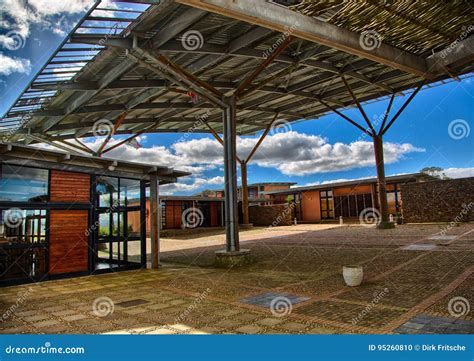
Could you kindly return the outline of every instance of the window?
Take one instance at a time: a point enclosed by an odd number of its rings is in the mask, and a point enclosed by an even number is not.
[[[128,239],[132,239],[134,238],[138,239],[140,238],[141,226],[141,212],[139,211],[130,211],[132,212],[127,212],[127,228],[128,226],[127,233]]]
[[[46,230],[47,214],[47,210],[21,210],[17,208],[6,209],[0,210],[0,281],[6,280],[30,278],[34,278],[42,276],[46,273],[47,245],[47,234]]]
[[[140,206],[140,181],[131,179],[120,179],[120,198],[121,206],[127,207],[128,206]]]
[[[118,188],[119,190],[118,182],[118,178],[108,177],[98,177],[97,180],[96,190],[99,198],[99,207],[111,207],[114,205],[118,204]]]
[[[47,202],[48,198],[49,171],[44,169],[31,168],[27,167],[2,164],[1,166],[0,183],[0,201],[21,202]]]
[[[0,210],[0,245],[29,245],[46,243],[46,210],[21,210],[17,208],[10,208],[12,209]]]
[[[321,219],[327,219],[334,218],[334,206],[333,195],[332,190],[323,190],[325,191],[320,191],[321,213]]]

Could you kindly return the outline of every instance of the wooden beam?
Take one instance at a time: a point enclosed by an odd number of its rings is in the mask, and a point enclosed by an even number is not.
[[[395,121],[409,104],[416,95],[421,89],[425,83],[423,80],[402,106],[391,120],[386,126],[385,128],[381,130],[381,136],[383,136],[389,129]]]
[[[175,0],[179,3],[250,23],[284,33],[291,31],[292,36],[327,46],[334,49],[375,61],[409,73],[430,78],[434,77],[428,71],[425,59],[380,42],[379,46],[374,49],[362,48],[361,43],[361,35],[343,28],[296,12],[287,8],[262,0]]]
[[[342,79],[352,98],[356,104],[359,111],[374,135],[376,132],[370,120],[363,109],[363,108],[352,90],[344,76],[341,76],[341,80]]]
[[[382,123],[379,129],[378,135],[383,135],[381,134],[384,128],[390,112],[394,99],[396,94],[394,92],[391,97],[387,108],[384,114]]]
[[[245,91],[245,90],[260,73],[270,64],[271,64],[276,57],[283,52],[291,42],[293,40],[291,36],[288,36],[271,54],[271,55],[266,58],[252,73],[239,84],[234,94],[238,97],[239,95]]]
[[[268,134],[272,126],[276,120],[278,116],[278,114],[277,112],[271,121],[268,125],[256,144],[249,154],[245,161],[246,164],[249,163],[256,151],[259,147],[265,138]]]
[[[223,146],[224,146],[224,141],[220,137],[216,131],[206,122],[203,123],[208,127],[208,128],[215,139]],[[238,162],[239,160],[239,163],[242,163],[242,161],[237,155],[236,158]]]
[[[139,136],[145,133],[156,126],[158,122],[156,122],[151,126],[141,130],[129,137],[111,146],[103,151],[102,154],[106,153],[124,144],[125,144]]]
[[[127,115],[129,113],[125,112],[120,115],[110,132],[107,136],[106,138],[99,148],[97,152],[98,156],[101,156],[102,152],[104,148],[120,126]]]
[[[427,66],[430,72],[437,74],[442,74],[449,73],[449,68],[451,67],[460,66],[474,62],[474,35],[472,35],[464,40],[450,44],[447,48],[437,52],[427,58]]]
[[[363,132],[372,137],[373,136],[371,132],[367,129],[365,129],[356,122],[351,119],[324,101],[323,100],[319,100],[320,103],[324,105],[324,106],[338,115],[359,129]]]

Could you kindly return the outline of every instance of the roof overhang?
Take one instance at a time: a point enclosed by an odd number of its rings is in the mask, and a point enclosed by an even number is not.
[[[438,44],[429,52],[415,54],[383,42],[371,50],[360,43],[361,34],[329,23],[322,17],[314,18],[264,0],[188,0],[138,1],[147,4],[138,10],[127,10],[135,1],[116,0],[117,8],[102,9],[99,2],[87,13],[34,78],[0,122],[0,136],[11,141],[30,143],[55,141],[96,135],[94,129],[98,121],[105,119],[114,125],[117,118],[125,114],[114,135],[169,132],[209,132],[206,124],[212,125],[216,131],[221,132],[222,97],[240,90],[237,105],[238,133],[251,134],[266,128],[277,113],[279,119],[289,122],[320,117],[329,111],[323,101],[338,110],[355,105],[343,82],[347,80],[360,102],[374,101],[415,89],[423,82],[430,87],[473,72],[474,36],[457,41],[455,47]],[[451,38],[456,38],[461,23],[453,24]],[[243,81],[256,69],[261,71],[247,83]]]
[[[0,163],[22,166],[38,167],[66,171],[87,173],[101,175],[119,176],[145,180],[149,180],[151,174],[156,174],[161,184],[175,183],[177,178],[189,175],[191,174],[187,172],[178,171],[168,167],[153,166],[149,165],[107,158],[73,154],[53,150],[15,144],[0,144]]]

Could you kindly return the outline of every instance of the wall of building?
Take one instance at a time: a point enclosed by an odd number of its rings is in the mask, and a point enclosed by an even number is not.
[[[293,210],[285,204],[279,204],[277,205],[257,205],[249,206],[249,214],[250,222],[255,226],[284,226],[292,224],[293,214]]]
[[[349,195],[362,194],[371,193],[372,189],[370,184],[366,184],[364,185],[360,185],[349,187],[345,187],[335,188],[334,191],[334,196],[345,196]]]
[[[49,265],[49,273],[53,275],[88,271],[88,238],[86,234],[88,227],[88,211],[80,210],[51,210],[50,214]]]
[[[267,192],[280,191],[287,190],[291,187],[288,185],[264,185],[263,190],[263,192]],[[263,194],[259,196],[261,196],[264,198],[271,198],[271,196],[267,194],[263,195]]]
[[[315,191],[303,191],[301,200],[302,220],[308,222],[321,221],[320,198],[320,194],[319,190]]]
[[[89,221],[88,210],[51,210],[50,215],[49,264],[50,266],[49,273],[53,275],[65,273],[84,272],[88,271],[88,241],[87,232]],[[86,204],[90,204],[90,190],[91,184],[90,175],[80,173],[64,172],[51,170],[50,195],[50,202],[68,202]]]
[[[218,203],[216,202],[210,202],[210,218],[211,216],[210,222],[210,226],[212,227],[216,227],[220,225],[220,221],[219,219],[220,217]]]
[[[405,222],[461,222],[474,221],[474,177],[461,179],[432,181],[428,182],[414,183],[405,184],[401,186],[402,202],[402,209],[403,217]]]
[[[167,199],[162,201],[165,205],[163,217],[162,229],[181,229],[182,225],[182,221],[183,209],[190,208],[192,207],[192,200],[173,200]],[[223,202],[219,201],[196,201],[195,204],[196,209],[200,209],[200,204],[204,204],[208,205],[208,211],[202,211],[204,218],[202,221],[202,227],[221,227],[222,223],[221,208],[224,208]],[[149,234],[150,228],[149,216],[150,210],[149,200],[147,200],[146,205],[147,213],[146,217],[147,231],[147,235]]]

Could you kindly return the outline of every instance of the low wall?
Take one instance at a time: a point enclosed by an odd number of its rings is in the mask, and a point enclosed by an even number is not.
[[[402,205],[404,222],[410,223],[433,222],[463,222],[474,221],[474,177],[460,179],[444,180],[405,184],[401,186]]]
[[[276,205],[255,205],[249,207],[249,216],[250,222],[255,226],[287,226],[292,224],[293,215],[293,209],[285,204],[278,204]]]

